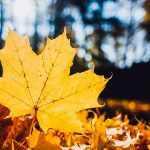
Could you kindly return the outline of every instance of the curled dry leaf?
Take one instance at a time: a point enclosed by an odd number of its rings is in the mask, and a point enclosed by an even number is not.
[[[31,135],[28,135],[30,136],[26,139],[28,140],[29,149],[42,150],[61,150],[60,145],[59,147],[58,141],[60,141],[58,137],[57,140],[54,135],[54,133],[50,132],[49,131],[48,135],[44,134],[44,133],[39,131],[35,128],[33,128],[33,131]],[[55,132],[54,129],[53,131]]]
[[[75,131],[79,132],[82,130],[82,126],[81,122],[77,118],[76,112],[84,109],[96,107],[100,107],[100,104],[96,101],[99,94],[104,88],[106,84],[109,79],[105,79],[104,76],[99,76],[94,73],[93,69],[80,73],[70,75],[70,68],[72,65],[74,56],[77,50],[70,46],[70,42],[67,38],[66,31],[61,35],[55,39],[51,40],[47,38],[47,43],[43,51],[38,55],[31,49],[29,41],[28,36],[23,37],[18,35],[14,32],[10,31],[6,39],[5,47],[0,51],[0,59],[2,64],[3,70],[3,74],[0,78],[0,103],[10,109],[9,117],[16,117],[28,114],[34,114],[38,121],[40,126],[43,130],[46,133],[49,128],[51,128],[62,131],[71,132]]]
[[[115,140],[113,138],[115,148],[116,147],[120,147],[127,148],[131,145],[133,145],[137,144],[137,143],[139,139],[140,133],[138,132],[135,138],[131,138],[130,132],[126,132],[127,139],[123,141]]]

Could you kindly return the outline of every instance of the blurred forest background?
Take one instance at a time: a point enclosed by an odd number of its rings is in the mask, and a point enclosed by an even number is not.
[[[103,93],[102,94],[103,98],[136,99],[143,101],[150,102],[150,93],[149,89],[150,81],[150,27],[150,0],[0,0],[0,47],[2,48],[4,44],[4,40],[8,32],[9,28],[17,31],[18,33],[23,35],[27,33],[29,34],[32,47],[36,53],[38,48],[42,49],[43,47],[42,43],[45,39],[46,36],[53,38],[62,33],[65,26],[67,27],[68,36],[71,40],[73,46],[79,47],[79,50],[74,61],[76,63],[72,69],[72,72],[81,71],[90,68],[94,65],[95,67],[95,72],[99,74],[104,74],[109,76],[113,72],[113,77]]]

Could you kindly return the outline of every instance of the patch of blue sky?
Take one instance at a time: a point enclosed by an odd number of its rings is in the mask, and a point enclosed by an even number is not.
[[[30,31],[33,29],[32,27],[35,21],[36,17],[36,8],[35,4],[33,0],[15,0],[12,4],[12,14],[13,20],[15,24],[14,25],[18,33],[23,34],[29,33],[29,35],[33,34],[34,33]]]
[[[103,8],[103,13],[102,14],[104,18],[108,18],[113,17],[116,15],[116,10],[117,12],[116,7],[116,3],[112,1],[106,1],[105,3],[104,1]]]
[[[86,53],[85,49],[81,48],[80,48],[77,53],[77,54],[80,58],[84,58],[86,54]]]
[[[38,24],[37,30],[38,34],[43,38],[45,38],[45,36],[48,36],[50,31],[50,30],[53,31],[51,30],[52,28],[51,29],[48,22],[44,22],[42,23],[39,25]]]
[[[89,5],[89,10],[98,10],[100,8],[98,3],[96,2],[91,2],[90,7]]]
[[[80,21],[76,21],[78,22],[74,22],[72,26],[75,33],[75,37],[76,39],[78,44],[80,45],[84,44],[85,40],[85,35],[83,23]]]
[[[108,59],[109,60],[112,62],[115,62],[116,60],[115,50],[113,45],[105,43],[104,42],[101,46],[101,48],[103,51],[105,55]]]

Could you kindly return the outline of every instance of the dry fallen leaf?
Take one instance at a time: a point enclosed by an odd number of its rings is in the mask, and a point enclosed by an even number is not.
[[[0,51],[0,59],[2,64],[3,70],[3,74],[0,78],[0,103],[10,109],[9,117],[16,117],[28,114],[33,114],[31,115],[36,116],[40,126],[45,133],[50,128],[63,131],[81,131],[82,124],[77,118],[77,112],[83,109],[91,108],[100,106],[97,100],[98,95],[104,88],[108,80],[102,76],[96,75],[92,69],[81,73],[70,75],[70,68],[72,64],[76,49],[71,47],[69,41],[66,36],[66,31],[60,36],[53,40],[47,39],[47,43],[44,50],[38,55],[32,51],[29,42],[28,36],[23,37],[18,35],[14,32],[10,31],[6,39],[5,47]]]
[[[130,133],[128,132],[125,134],[127,135],[127,139],[124,141],[117,140],[113,140],[114,142],[114,146],[116,147],[120,147],[127,148],[131,145],[137,144],[137,142],[139,139],[140,133],[138,132],[135,138],[131,138]]]
[[[57,144],[57,141],[53,141],[51,140],[52,138],[50,140],[46,139],[46,136],[48,135],[44,135],[44,133],[39,131],[35,128],[33,128],[33,131],[31,135],[29,135],[28,139],[27,137],[29,147],[31,148],[29,149],[42,150],[50,150],[48,149],[53,150],[61,150],[60,146]]]

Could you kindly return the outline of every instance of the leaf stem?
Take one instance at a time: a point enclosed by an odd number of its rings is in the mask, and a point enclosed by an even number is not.
[[[29,135],[31,135],[33,128],[36,118],[36,116],[37,110],[35,108],[34,112],[33,117],[30,128]]]

